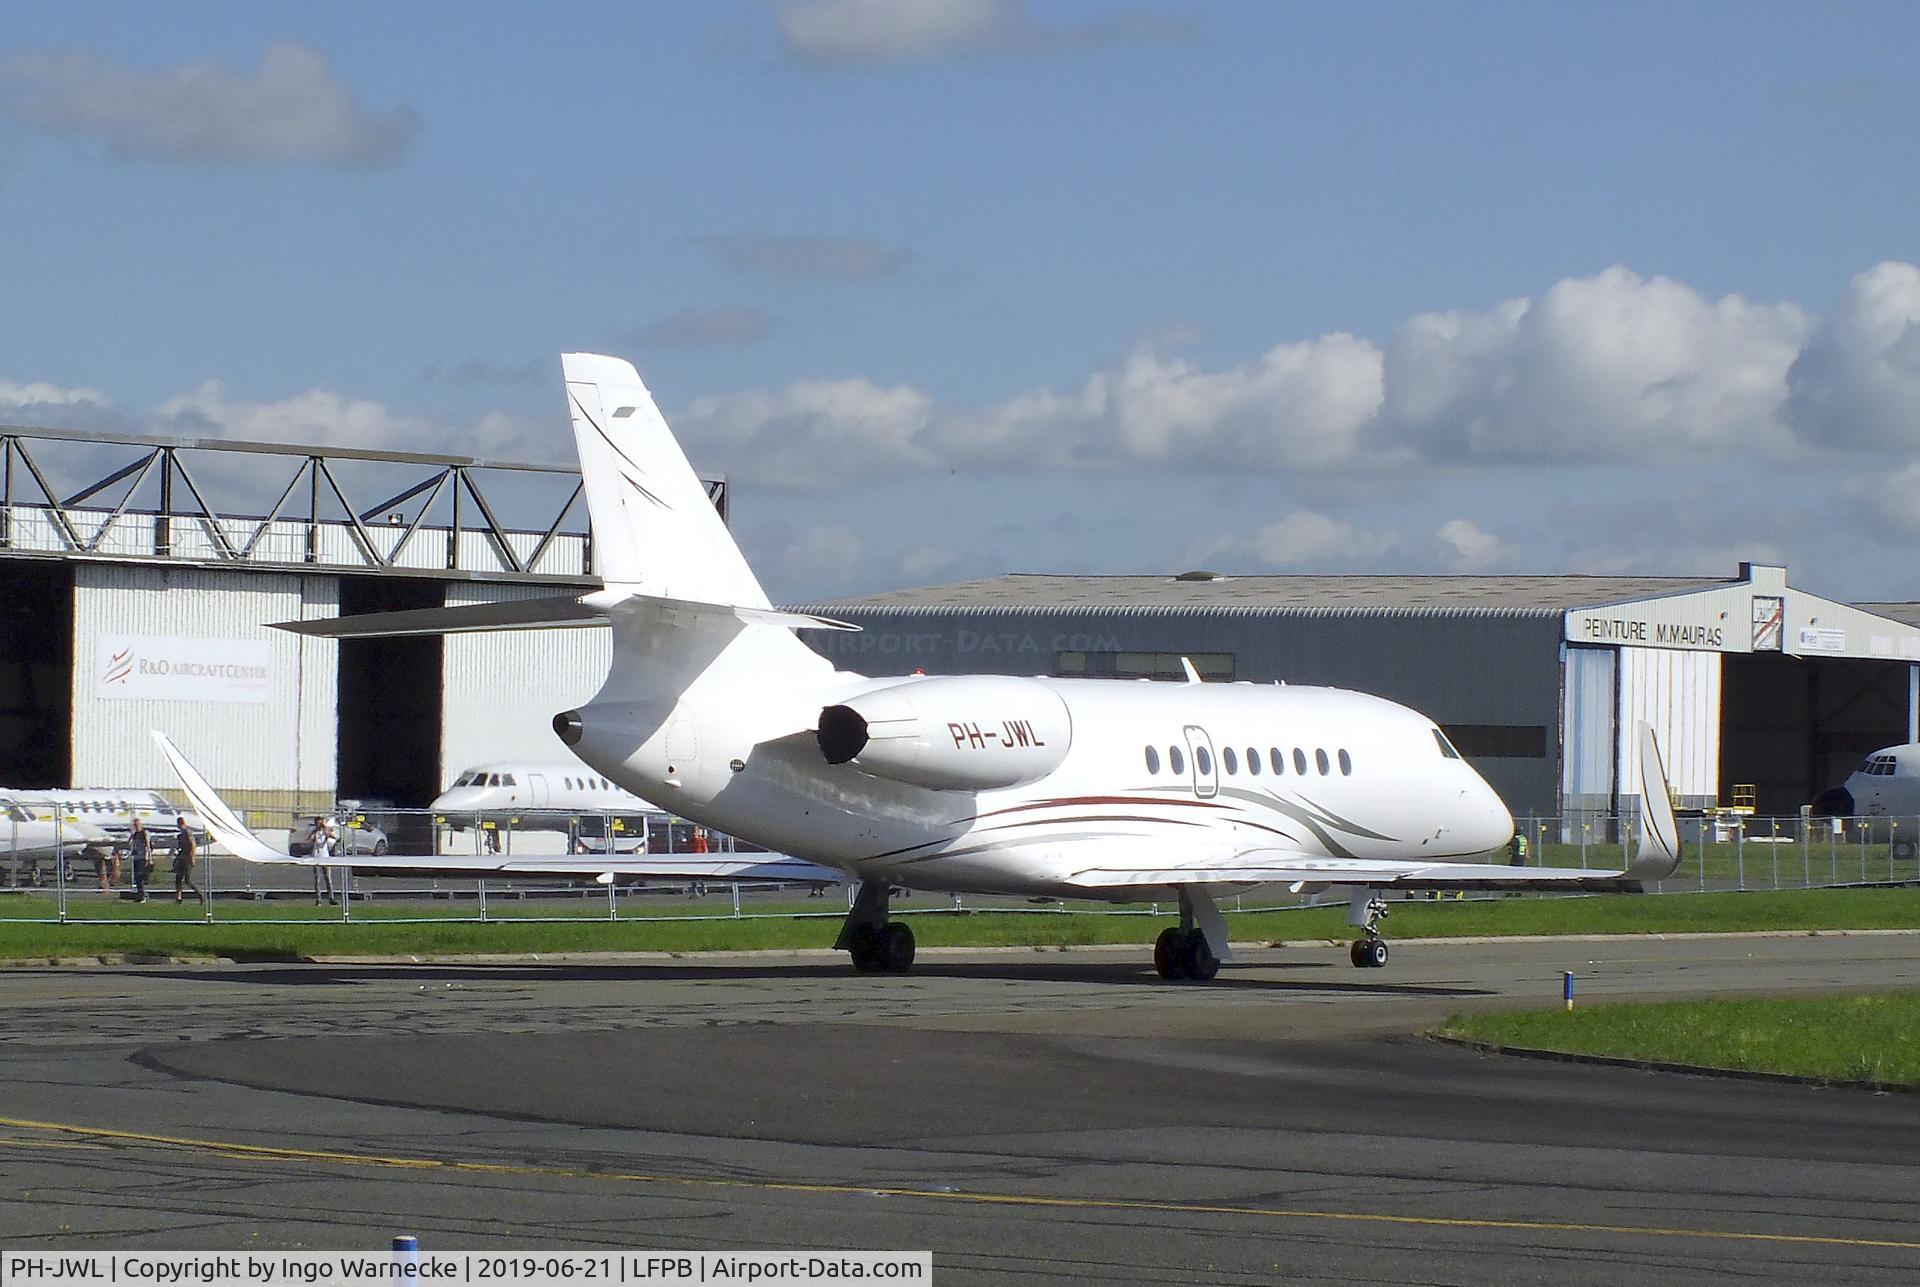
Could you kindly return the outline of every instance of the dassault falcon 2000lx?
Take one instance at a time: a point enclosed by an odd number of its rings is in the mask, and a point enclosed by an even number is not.
[[[780,852],[851,873],[861,884],[837,942],[860,971],[904,972],[914,959],[912,930],[888,916],[892,888],[1179,903],[1180,917],[1155,943],[1155,965],[1165,978],[1212,979],[1229,950],[1218,896],[1262,885],[1340,892],[1350,900],[1354,965],[1381,966],[1389,953],[1377,930],[1390,889],[1621,890],[1671,874],[1679,848],[1665,777],[1650,729],[1640,728],[1643,830],[1635,862],[1619,872],[1524,869],[1478,861],[1512,837],[1512,818],[1493,791],[1426,716],[1372,695],[1311,687],[1188,682],[1180,683],[1000,676],[868,677],[837,671],[794,632],[853,626],[773,609],[632,365],[611,357],[570,353],[562,361],[603,589],[584,596],[285,623],[293,632],[339,638],[607,624],[614,654],[604,686],[587,705],[554,716],[558,737],[592,768],[659,807]],[[173,748],[166,747],[201,812],[226,844],[262,848],[252,837],[223,834],[232,817]]]

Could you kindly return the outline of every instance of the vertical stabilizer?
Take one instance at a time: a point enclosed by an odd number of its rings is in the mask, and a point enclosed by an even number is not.
[[[562,359],[572,421],[592,525],[596,563],[608,590],[748,608],[767,608],[770,603],[633,366],[622,359],[592,354],[565,354]]]

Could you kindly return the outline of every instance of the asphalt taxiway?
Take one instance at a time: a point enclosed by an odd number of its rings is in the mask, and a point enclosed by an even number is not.
[[[1341,947],[1258,949],[1206,986],[1162,984],[1136,951],[928,953],[911,977],[853,976],[837,959],[794,955],[611,963],[12,968],[0,973],[0,1234],[10,1248],[374,1248],[403,1231],[430,1247],[932,1248],[937,1281],[1566,1283],[1911,1282],[1920,1279],[1920,1097],[1482,1056],[1416,1035],[1456,1009],[1557,1002],[1561,969],[1577,971],[1583,998],[1920,987],[1920,935],[1863,935],[1400,944],[1385,971],[1352,970]]]

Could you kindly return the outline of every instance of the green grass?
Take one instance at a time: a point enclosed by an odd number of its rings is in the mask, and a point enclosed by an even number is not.
[[[1920,1085],[1920,992],[1907,991],[1861,996],[1806,999],[1695,1000],[1664,1003],[1583,1006],[1573,1011],[1536,1011],[1453,1016],[1439,1030],[1443,1036],[1500,1046],[1887,1085]]]
[[[623,904],[619,923],[603,920],[603,905],[591,901],[494,904],[489,924],[453,918],[473,915],[472,904],[378,902],[354,905],[352,924],[340,924],[337,909],[281,903],[219,902],[215,924],[204,923],[199,905],[156,902],[141,905],[74,895],[69,924],[50,923],[56,907],[49,898],[11,894],[0,899],[0,933],[0,958],[81,958],[113,953],[289,958],[336,954],[372,955],[789,949],[830,947],[844,907],[836,901],[750,902],[749,911],[786,914],[735,919],[726,901]],[[1395,902],[1385,927],[1390,938],[1920,927],[1920,887],[1776,892]],[[911,915],[922,946],[1147,945],[1172,916],[1171,905],[1161,905],[1162,916],[990,911]],[[1230,914],[1230,928],[1238,942],[1351,937],[1343,906]],[[571,912],[574,918],[539,922],[514,918]],[[914,901],[895,906],[912,914]]]

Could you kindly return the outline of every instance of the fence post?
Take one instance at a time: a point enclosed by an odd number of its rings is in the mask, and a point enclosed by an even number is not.
[[[481,878],[476,881],[479,920],[484,923],[488,920],[487,897],[487,889],[485,879]]]
[[[1744,834],[1746,827],[1746,819],[1744,815],[1737,815],[1735,821],[1736,865],[1736,888],[1743,891],[1746,889],[1744,878]]]
[[[1771,821],[1771,838],[1773,842],[1769,847],[1772,871],[1772,886],[1776,891],[1780,888],[1778,854],[1779,826],[1779,819],[1774,817]]]
[[[64,832],[64,820],[59,811],[60,807],[57,803],[54,808],[56,881],[57,891],[57,915],[59,923],[64,924],[68,921],[67,900],[67,859]]]

